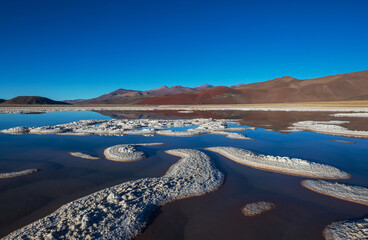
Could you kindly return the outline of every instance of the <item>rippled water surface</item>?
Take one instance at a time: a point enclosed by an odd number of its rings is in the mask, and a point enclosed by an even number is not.
[[[148,227],[137,239],[322,239],[322,229],[333,221],[367,217],[368,207],[336,199],[309,191],[300,185],[303,177],[291,176],[259,170],[238,164],[217,154],[202,149],[206,147],[219,146],[231,146],[243,148],[259,153],[295,157],[332,165],[352,174],[353,178],[339,181],[368,187],[368,140],[333,136],[309,132],[293,133],[281,133],[259,129],[241,132],[255,141],[230,139],[219,135],[204,135],[192,137],[144,136],[99,136],[19,135],[0,134],[0,172],[16,171],[31,168],[37,168],[41,171],[31,175],[10,179],[0,179],[0,237],[10,232],[52,212],[62,205],[75,199],[104,188],[129,180],[154,176],[161,176],[178,158],[164,153],[166,149],[181,148],[194,148],[206,152],[226,176],[224,185],[217,190],[204,196],[181,200],[165,205],[155,212]],[[10,115],[0,115],[0,129],[18,126],[34,126],[51,125],[86,119],[108,119],[119,116],[161,118],[197,117],[196,115],[170,116],[166,113],[145,113],[105,115],[93,112],[57,112],[44,114]],[[122,163],[110,161],[103,158],[103,150],[111,145],[130,143],[148,143],[151,142],[163,142],[168,144],[160,146],[141,147],[150,156],[146,159],[136,162]],[[276,205],[275,209],[260,216],[246,217],[241,214],[241,208],[247,203],[262,200],[273,201]],[[89,160],[72,157],[67,152],[78,151],[102,157],[102,160]],[[261,124],[270,126],[274,123],[271,118]],[[240,118],[237,112],[227,114],[233,118]],[[258,112],[256,117],[248,113],[249,119],[261,118]],[[243,124],[260,127],[250,121],[246,123],[243,118]],[[345,140],[353,143],[336,142],[331,140]],[[323,113],[318,113],[316,118],[324,118]],[[215,113],[223,117],[227,115]]]

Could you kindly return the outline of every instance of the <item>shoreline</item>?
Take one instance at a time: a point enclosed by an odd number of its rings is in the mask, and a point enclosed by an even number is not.
[[[62,111],[149,111],[162,110],[185,111],[217,111],[221,110],[224,111],[228,110],[247,111],[288,111],[317,112],[351,112],[355,113],[357,112],[368,113],[368,101],[343,101],[341,102],[312,102],[290,103],[279,103],[245,104],[217,104],[209,105],[211,104],[197,105],[117,105],[113,104],[109,105],[105,104],[85,105],[19,105],[0,105],[0,114],[40,113]]]

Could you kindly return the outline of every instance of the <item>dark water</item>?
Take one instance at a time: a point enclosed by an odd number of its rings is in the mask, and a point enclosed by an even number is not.
[[[215,146],[231,146],[245,148],[259,153],[295,157],[331,165],[353,174],[352,179],[339,181],[368,187],[368,140],[332,136],[308,132],[283,134],[283,133],[260,130],[242,132],[256,141],[229,139],[224,136],[206,135],[193,137],[141,136],[69,136],[47,135],[14,135],[0,134],[0,171],[4,172],[21,170],[29,168],[38,168],[42,171],[35,174],[11,179],[0,179],[0,237],[12,231],[52,212],[62,205],[75,199],[104,188],[129,180],[153,176],[161,176],[178,158],[164,153],[165,149],[182,148],[194,148],[202,150],[206,147]],[[214,160],[218,167],[227,176],[224,185],[217,190],[204,196],[181,200],[165,205],[156,211],[149,226],[137,239],[322,239],[322,229],[333,221],[367,217],[368,207],[317,194],[302,187],[299,182],[306,178],[262,171],[238,164],[215,153],[205,151]],[[116,144],[147,142],[166,142],[163,146],[141,147],[149,154],[149,158],[136,162],[122,163],[105,160],[88,160],[76,158],[69,155],[69,151],[80,151],[103,157],[103,149]],[[83,119],[107,119],[108,117],[92,112],[59,112],[34,115],[0,115],[0,129],[21,125],[25,126],[57,124]],[[262,200],[273,201],[276,205],[275,209],[260,216],[250,217],[243,216],[240,209],[247,203]],[[344,140],[355,144],[335,142],[330,140]]]

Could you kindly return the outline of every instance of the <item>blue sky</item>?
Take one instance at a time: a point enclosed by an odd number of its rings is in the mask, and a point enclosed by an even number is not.
[[[241,83],[250,83],[268,80],[286,75],[304,79],[355,71],[368,70],[368,0],[343,0],[243,1],[190,0],[180,1],[141,0],[125,1],[64,0],[60,1],[21,0],[0,1],[0,98],[10,98],[20,95],[36,95],[49,97],[57,100],[94,97],[120,88],[144,90],[156,88],[162,85],[171,86],[175,85],[194,86],[206,83],[229,86]]]

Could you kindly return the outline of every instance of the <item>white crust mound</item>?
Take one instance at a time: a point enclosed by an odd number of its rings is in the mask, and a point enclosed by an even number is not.
[[[81,158],[85,159],[96,160],[100,159],[99,157],[91,156],[91,155],[80,152],[69,152],[70,155]]]
[[[216,190],[222,183],[224,176],[215,166],[208,156],[200,151],[189,149],[166,150],[167,153],[182,157],[179,161],[170,168],[165,175],[161,177],[147,178],[126,182],[97,192],[76,200],[63,206],[50,215],[13,232],[3,239],[28,239],[32,240],[41,239],[131,239],[138,235],[145,227],[150,215],[156,208],[172,201],[184,198],[202,195],[208,192]]]
[[[293,125],[289,127],[290,131],[310,131],[329,134],[332,135],[342,136],[355,137],[360,137],[367,138],[368,136],[368,131],[366,131],[350,130],[344,127],[340,126],[340,125],[345,123],[349,123],[349,121],[303,121],[295,123]]]
[[[356,239],[354,240],[368,239],[368,218],[366,218],[361,220],[355,221],[345,221],[335,222],[327,226],[324,230],[323,234],[326,240],[339,240]]]
[[[137,150],[135,146],[127,144],[123,144],[121,145],[116,145],[105,149],[104,154],[106,158],[107,159],[115,161],[135,161],[140,160],[146,158],[146,154],[143,151]]]
[[[162,145],[165,143],[142,143],[138,144],[122,144],[113,146],[108,148],[104,150],[104,154],[106,158],[106,159],[114,161],[123,161],[121,162],[135,161],[143,159],[147,157],[147,156],[144,152],[137,149],[136,150],[136,146],[151,146]]]
[[[246,204],[242,209],[242,211],[243,215],[248,216],[253,216],[261,214],[274,208],[275,206],[275,204],[271,202],[259,201],[261,202],[257,202]]]
[[[2,173],[0,173],[0,179],[12,178],[16,177],[23,176],[38,172],[38,169],[27,169],[25,170],[20,171],[16,172]]]
[[[315,178],[334,179],[346,179],[352,177],[347,173],[342,171],[334,167],[322,164],[312,162],[296,158],[283,157],[279,156],[263,155],[254,153],[248,150],[238,148],[230,147],[211,147],[205,149],[211,151],[216,152],[228,158],[241,164],[246,165],[251,167],[285,174],[302,176]]]
[[[359,186],[355,186],[338,183],[333,183],[325,181],[309,180],[302,181],[302,186],[307,188],[318,193],[326,195],[340,199],[357,203],[368,206],[368,189],[364,187]]]

